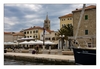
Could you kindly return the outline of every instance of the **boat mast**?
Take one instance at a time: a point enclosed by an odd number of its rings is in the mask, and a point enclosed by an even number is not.
[[[85,4],[83,4],[83,8],[81,14],[80,13],[80,18],[78,24],[77,30],[76,31],[75,40],[76,40],[78,33],[78,32],[80,25],[84,12],[85,6]]]
[[[81,12],[79,20],[78,25],[75,36],[74,40],[75,38],[75,42],[76,41],[78,33],[78,32],[80,25],[84,12],[85,8],[85,4],[83,4],[83,8]]]

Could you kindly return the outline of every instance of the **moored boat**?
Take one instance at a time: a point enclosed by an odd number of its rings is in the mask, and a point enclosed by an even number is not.
[[[75,61],[76,64],[85,65],[96,65],[96,49],[92,48],[73,48],[74,55]]]

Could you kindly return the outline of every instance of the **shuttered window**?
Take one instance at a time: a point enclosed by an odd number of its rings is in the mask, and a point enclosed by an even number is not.
[[[85,35],[88,35],[88,30],[85,30]]]
[[[88,20],[88,15],[85,15],[85,20]]]

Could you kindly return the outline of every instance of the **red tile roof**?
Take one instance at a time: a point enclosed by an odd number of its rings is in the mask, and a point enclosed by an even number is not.
[[[85,10],[96,9],[96,6],[95,5],[92,5],[85,7]],[[78,12],[82,10],[82,8],[78,9],[75,10],[71,12],[75,13],[73,12]]]
[[[35,27],[31,27],[27,29],[24,30],[29,30],[38,29],[42,29],[44,28],[37,26],[33,26]]]
[[[24,36],[24,34],[20,32],[4,32],[4,36],[5,34],[9,35],[18,36],[19,35],[20,36]]]
[[[4,32],[4,34],[8,34],[11,35],[13,33],[11,32]]]
[[[60,18],[71,17],[74,15],[71,13],[69,14],[58,17]]]
[[[14,36],[24,36],[24,33],[18,32],[17,32],[12,35]]]
[[[24,30],[24,31],[36,29],[40,29],[43,30],[43,27],[37,26],[36,26],[29,28]],[[46,31],[48,31],[50,33],[53,31],[49,30],[46,29]]]

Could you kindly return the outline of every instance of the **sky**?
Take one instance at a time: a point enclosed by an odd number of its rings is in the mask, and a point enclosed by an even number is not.
[[[47,13],[48,15],[48,17],[50,21],[51,29],[51,30],[58,31],[56,30],[60,29],[60,22],[59,17],[67,14],[72,13],[72,11],[76,9],[77,8],[82,8],[83,4],[81,3],[75,4],[77,3],[73,4],[68,3],[64,4],[38,4],[28,3],[30,4],[24,3],[15,3],[9,4],[11,3],[5,3],[4,6],[4,31],[7,32],[18,32],[22,30],[22,29],[26,29],[34,26],[38,26],[43,27],[44,21],[46,18]],[[92,3],[88,3],[90,4],[86,4],[86,6],[91,5],[95,5],[95,2],[94,4]]]

